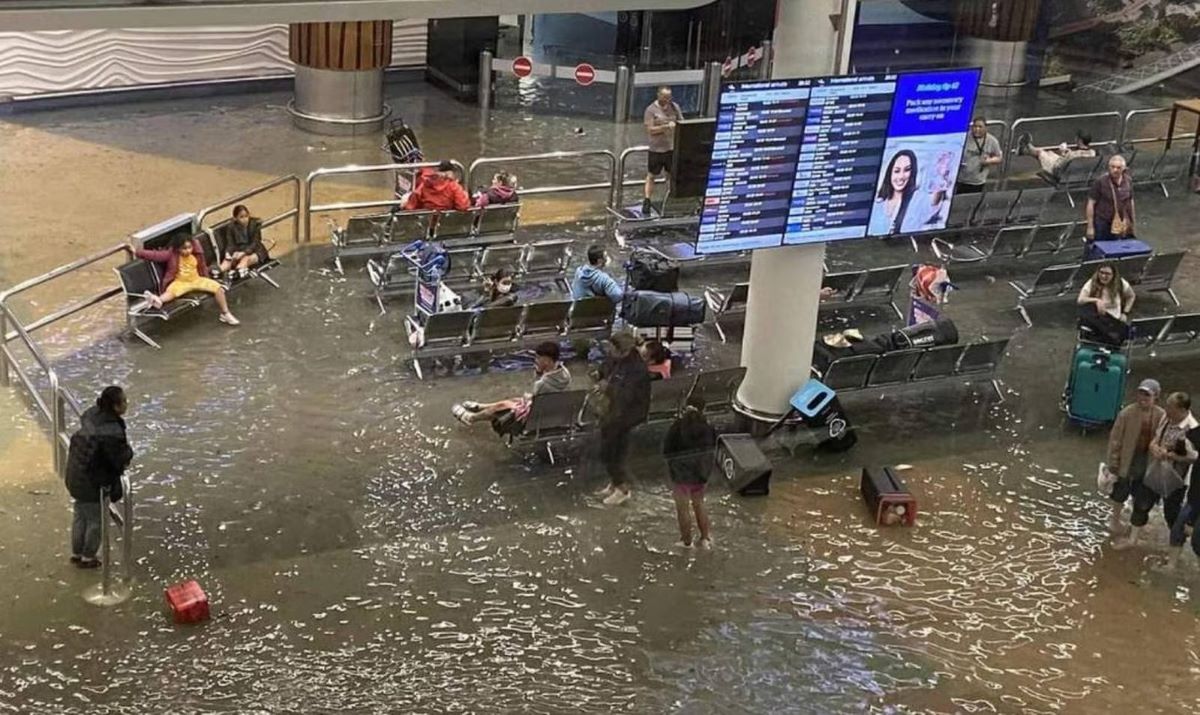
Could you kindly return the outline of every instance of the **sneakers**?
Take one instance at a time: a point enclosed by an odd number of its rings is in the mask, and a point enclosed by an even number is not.
[[[472,401],[464,401],[460,404],[466,411],[477,412],[482,409],[482,404],[478,402]]]
[[[148,290],[143,293],[143,297],[154,309],[162,309],[163,303],[160,297],[152,292]]]
[[[468,425],[472,424],[472,418],[474,413],[470,411],[462,404],[456,404],[452,406],[452,415],[464,425]]]
[[[100,559],[94,558],[81,557],[75,563],[76,566],[81,569],[95,569],[102,565]]]
[[[227,324],[231,326],[236,326],[240,324],[240,321],[231,313],[227,312],[223,313],[219,316],[219,321],[223,323]]]
[[[603,500],[603,504],[607,506],[617,506],[623,504],[630,499],[631,493],[629,489],[625,488],[613,488]]]
[[[641,210],[644,218],[651,218],[653,213],[651,200],[647,198],[642,201]]]
[[[1018,148],[1017,153],[1021,155],[1026,155],[1031,153],[1030,149],[1032,142],[1032,136],[1028,133],[1023,133],[1018,138]]]
[[[249,277],[250,273],[250,268],[243,268],[235,270],[234,273],[237,277],[241,279],[245,279]]]

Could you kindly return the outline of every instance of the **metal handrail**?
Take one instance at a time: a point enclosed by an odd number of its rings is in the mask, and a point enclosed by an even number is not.
[[[197,231],[204,229],[204,219],[210,214],[221,209],[236,205],[253,197],[266,192],[286,183],[293,183],[293,208],[267,219],[263,220],[262,227],[266,228],[289,218],[293,218],[293,242],[299,244],[301,204],[301,180],[296,174],[290,174],[275,179],[265,184],[226,199],[218,203],[200,210],[194,220],[194,226]]]
[[[1193,139],[1197,136],[1195,132],[1181,134],[1177,133],[1172,137],[1165,136],[1143,137],[1133,139],[1129,138],[1130,123],[1135,117],[1156,114],[1168,114],[1172,111],[1172,107],[1157,107],[1131,110],[1124,115],[1120,141],[1120,145],[1133,145],[1149,143],[1164,142],[1177,138],[1184,139]]]
[[[312,198],[314,180],[324,176],[364,174],[392,171],[410,171],[438,166],[438,162],[418,162],[405,164],[355,165],[319,168],[309,173],[304,181],[304,196],[301,208],[304,242],[311,242],[311,220],[314,213],[364,208],[400,205],[400,201],[396,198],[385,200],[357,202],[347,202],[313,205]],[[456,160],[449,160],[462,177],[467,177],[467,172],[463,165]]]
[[[1093,141],[1091,146],[1102,146],[1117,143],[1120,139],[1124,124],[1122,115],[1115,111],[1089,113],[1068,115],[1055,115],[1039,117],[1022,117],[1015,120],[1009,130],[1009,140],[1004,147],[1001,174],[1003,184],[1007,184],[1011,162],[1017,148],[1016,143],[1019,128],[1029,124],[1091,119],[1111,118],[1117,120],[1117,133],[1113,140]]]
[[[624,188],[631,186],[644,186],[644,178],[626,178],[626,169],[628,157],[636,153],[649,153],[649,145],[637,145],[626,148],[618,155],[617,166],[614,176],[613,190],[609,205],[614,210],[620,210]],[[655,184],[666,183],[667,179],[662,176],[656,176],[654,180]]]
[[[508,165],[533,162],[594,157],[604,157],[608,164],[609,181],[601,182],[535,187],[520,187],[519,191],[522,197],[527,196],[609,189],[610,197],[617,164],[617,160],[612,151],[603,149],[575,151],[560,151],[537,154],[500,157],[479,157],[471,163],[467,173],[468,186],[477,185],[477,173],[480,167],[496,165]]]
[[[122,243],[54,269],[42,275],[28,279],[0,293],[0,303],[5,302],[11,297],[66,274],[70,273],[115,254],[124,251],[131,260],[133,256],[132,248],[128,244]]]

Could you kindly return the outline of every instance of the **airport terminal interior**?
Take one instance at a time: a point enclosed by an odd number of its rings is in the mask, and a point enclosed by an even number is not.
[[[1188,3],[1135,0],[660,2],[547,2],[558,14],[465,18],[366,0],[387,21],[246,1],[240,26],[203,16],[205,3],[27,1],[0,10],[0,608],[0,712],[29,713],[1111,713],[1200,712],[1200,556],[1171,546],[1161,505],[1131,548],[1114,548],[1109,497],[1097,487],[1112,420],[1076,420],[1070,393],[1079,341],[1076,295],[1095,269],[1083,231],[1089,193],[1115,154],[1125,155],[1136,199],[1136,235],[1149,249],[1115,264],[1135,285],[1134,332],[1103,354],[1126,360],[1119,399],[1130,404],[1143,380],[1158,380],[1163,393],[1199,392],[1200,316],[1195,140],[1200,107],[1200,14]],[[666,197],[659,182],[649,215],[642,212],[648,137],[642,114],[666,84],[689,120],[713,116],[729,88],[791,78],[928,72],[980,67],[971,116],[985,117],[1002,154],[979,196],[956,189],[940,228],[826,243],[823,281],[845,281],[829,301],[803,296],[796,312],[777,311],[770,344],[800,333],[881,335],[906,327],[915,267],[940,266],[953,287],[936,310],[956,326],[955,346],[999,346],[975,372],[960,349],[942,370],[916,346],[884,376],[883,358],[814,360],[858,442],[846,450],[826,449],[827,425],[765,419],[738,383],[768,363],[742,343],[755,318],[726,298],[794,246],[714,253],[694,250],[712,198]],[[545,439],[530,428],[509,440],[485,424],[462,425],[452,408],[530,392],[536,343],[558,342],[575,390],[590,391],[612,334],[632,331],[669,342],[673,367],[629,447],[632,497],[616,506],[595,494],[608,480],[596,414],[584,407]],[[419,224],[432,252],[448,248],[464,304],[478,292],[471,270],[512,264],[520,311],[481,310],[439,346],[433,343],[443,306],[421,302],[430,284],[401,226],[405,191],[444,159],[472,195],[502,170],[514,174],[520,209],[499,233]],[[240,203],[262,220],[273,269],[234,280],[226,296],[239,325],[222,324],[212,300],[161,320],[119,280],[137,248],[178,232],[208,242]],[[63,482],[79,416],[109,384],[126,390],[129,492],[106,523],[99,569],[72,565],[72,499]],[[663,442],[685,398],[709,378],[710,422],[720,436],[741,435],[770,463],[769,494],[747,492],[729,453],[715,458],[706,493],[712,543],[682,547]],[[708,301],[702,321],[647,328],[609,312],[585,331],[569,311],[572,279],[593,245],[607,250],[609,274],[627,284],[626,261],[655,254],[677,258],[679,291]],[[885,523],[861,488],[863,472],[889,466],[902,479],[914,523]],[[1087,134],[1097,151],[1080,176],[1046,171],[1023,147],[1054,147]],[[163,590],[192,580],[206,593],[208,618],[179,624]],[[803,375],[778,378],[782,401],[806,383],[810,355],[794,355]],[[561,319],[535,333],[533,305],[561,304]],[[381,215],[361,240],[347,242],[352,217]],[[700,187],[721,158],[708,141]],[[511,322],[486,338],[487,315]]]

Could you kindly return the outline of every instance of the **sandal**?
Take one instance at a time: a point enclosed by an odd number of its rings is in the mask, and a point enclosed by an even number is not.
[[[471,417],[473,413],[469,412],[462,404],[457,404],[452,407],[452,415],[464,425],[471,425],[472,423]]]

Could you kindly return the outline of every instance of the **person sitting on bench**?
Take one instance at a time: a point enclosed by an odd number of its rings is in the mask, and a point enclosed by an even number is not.
[[[495,307],[506,307],[516,305],[518,301],[518,295],[515,289],[512,271],[506,268],[500,268],[492,274],[484,277],[481,292],[475,301],[469,306],[469,310],[477,310]]]
[[[480,191],[475,200],[475,207],[484,208],[490,205],[499,205],[517,203],[519,199],[516,189],[517,177],[506,172],[498,172],[493,177],[491,186],[485,190]]]
[[[1082,287],[1077,299],[1079,310],[1079,328],[1092,332],[1097,341],[1119,346],[1127,339],[1129,315],[1136,299],[1132,286],[1120,276],[1116,264],[1104,263],[1098,267],[1094,274]]]
[[[560,359],[560,349],[558,343],[546,340],[535,348],[534,367],[537,375],[531,392],[519,397],[488,403],[465,401],[452,407],[452,415],[466,426],[489,420],[497,434],[515,434],[521,430],[529,413],[534,397],[538,395],[565,391],[570,387],[571,375]]]
[[[616,281],[603,270],[609,260],[604,247],[594,243],[587,249],[587,263],[577,268],[571,288],[572,300],[578,301],[589,297],[602,296],[607,296],[615,305],[620,306],[625,292]]]
[[[1058,173],[1069,161],[1078,158],[1093,158],[1097,156],[1096,152],[1090,145],[1092,136],[1081,130],[1076,132],[1076,140],[1074,144],[1062,143],[1056,147],[1038,147],[1032,145],[1032,136],[1027,133],[1020,136],[1018,140],[1018,154],[1031,156],[1038,160],[1043,172],[1056,177]]]
[[[221,228],[226,256],[220,265],[220,272],[225,275],[229,275],[232,269],[238,277],[245,278],[252,267],[265,264],[269,259],[269,254],[263,242],[261,233],[262,223],[260,219],[252,217],[247,207],[243,205],[236,205],[233,210],[233,221]]]
[[[670,352],[659,340],[649,339],[640,345],[639,350],[646,364],[652,380],[670,379],[671,375],[672,361]]]
[[[199,240],[179,235],[172,241],[170,249],[157,250],[137,249],[134,254],[139,258],[165,265],[162,283],[164,287],[162,295],[154,295],[150,290],[143,293],[146,300],[156,309],[189,293],[198,292],[212,294],[220,310],[219,320],[229,325],[237,325],[241,322],[230,312],[224,286],[211,278]]]
[[[441,161],[435,171],[426,172],[418,178],[417,184],[407,197],[403,207],[407,211],[421,210],[456,211],[467,211],[470,207],[470,199],[466,191],[458,181],[453,164],[448,161]]]

